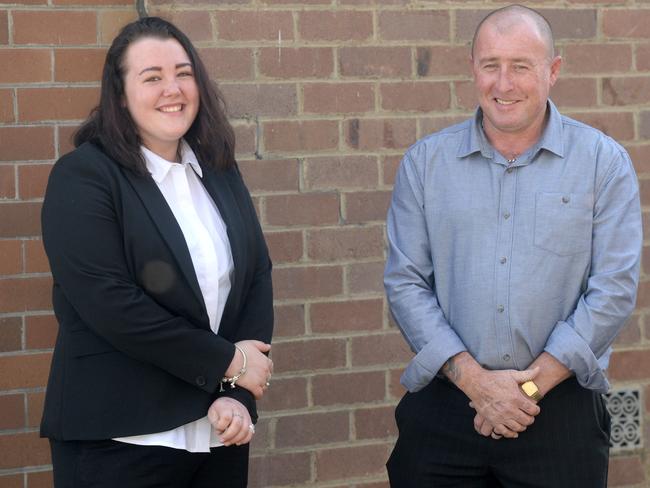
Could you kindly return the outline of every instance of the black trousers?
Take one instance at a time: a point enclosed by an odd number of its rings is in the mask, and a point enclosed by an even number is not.
[[[391,488],[436,488],[440,487],[481,488],[606,488],[609,450],[610,419],[602,395],[580,387],[573,377],[554,388],[540,403],[541,411],[531,426],[516,439],[483,437],[473,429],[475,411],[468,406],[469,400],[463,392],[446,380],[436,379],[425,388],[417,393],[407,393],[396,408],[395,416],[400,435],[387,464]]]
[[[129,444],[110,440],[94,441],[58,441],[50,439],[55,488],[243,488],[247,486],[249,445],[212,448],[210,453],[192,453],[182,450],[159,446],[145,446]]]

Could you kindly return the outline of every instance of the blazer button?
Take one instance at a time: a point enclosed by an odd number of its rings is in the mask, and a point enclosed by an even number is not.
[[[206,379],[202,376],[198,376],[195,381],[198,386],[205,386],[206,382]]]

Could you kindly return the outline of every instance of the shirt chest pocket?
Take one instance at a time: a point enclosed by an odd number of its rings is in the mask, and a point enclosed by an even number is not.
[[[591,242],[593,214],[593,193],[572,193],[538,192],[536,195],[534,239],[535,246],[562,256],[567,256],[589,251],[591,247]]]

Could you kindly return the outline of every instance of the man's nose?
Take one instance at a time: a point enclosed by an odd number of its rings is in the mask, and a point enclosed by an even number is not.
[[[512,77],[512,73],[508,69],[504,67],[499,70],[499,76],[497,82],[497,86],[500,92],[506,92],[512,89],[513,87]]]

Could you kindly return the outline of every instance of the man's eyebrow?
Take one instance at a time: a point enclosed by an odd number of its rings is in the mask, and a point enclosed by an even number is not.
[[[162,71],[162,67],[158,66],[152,66],[150,67],[145,68],[137,75],[141,75],[146,72],[151,71]],[[178,69],[184,67],[192,67],[192,64],[188,62],[184,62],[186,63],[180,63],[175,65],[176,69]]]
[[[515,58],[507,60],[508,61],[513,63],[517,63],[536,64],[529,58],[522,57],[520,58]],[[498,61],[502,58],[496,57],[489,57],[485,58],[481,58],[478,60],[480,64],[481,63],[492,62]]]

